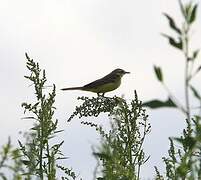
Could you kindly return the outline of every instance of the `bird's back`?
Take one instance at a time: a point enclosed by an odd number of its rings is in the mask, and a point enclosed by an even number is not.
[[[118,75],[112,72],[111,73],[107,75],[102,78],[92,82],[84,86],[83,85],[83,90],[87,90],[92,91],[98,93],[103,93],[114,90],[120,86],[121,82],[121,77]]]

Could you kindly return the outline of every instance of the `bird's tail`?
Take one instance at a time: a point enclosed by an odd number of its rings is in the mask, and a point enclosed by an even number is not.
[[[82,90],[84,88],[82,87],[73,87],[69,88],[63,88],[60,90]]]

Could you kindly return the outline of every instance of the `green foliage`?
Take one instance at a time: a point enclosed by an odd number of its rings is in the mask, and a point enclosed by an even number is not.
[[[183,49],[183,45],[182,40],[180,37],[176,40],[176,39],[166,34],[162,33],[161,35],[166,38],[168,39],[170,45],[173,46],[173,47],[178,49],[181,50]]]
[[[72,116],[79,115],[79,118],[92,116],[97,117],[99,114],[107,112],[111,122],[111,129],[107,133],[100,125],[87,121],[82,121],[81,123],[90,127],[94,127],[101,137],[101,146],[94,150],[94,154],[100,165],[99,168],[103,177],[98,177],[97,179],[121,180],[126,179],[131,180],[139,179],[141,166],[148,160],[143,149],[143,144],[146,137],[150,130],[150,125],[148,122],[148,117],[142,107],[142,103],[138,99],[136,92],[135,97],[129,104],[125,99],[117,97],[106,97],[98,96],[97,98],[93,98],[83,97],[77,99],[84,101],[76,110]]]
[[[157,167],[155,165],[154,168],[156,173],[155,180],[164,180],[163,176],[161,175]]]
[[[2,148],[1,152],[0,153],[0,177],[4,180],[8,180],[9,178],[7,176],[5,172],[6,169],[9,170],[10,176],[11,176],[13,180],[21,180],[23,179],[21,174],[24,173],[24,170],[22,166],[22,162],[20,157],[21,155],[19,149],[14,148],[12,147],[10,138],[9,137],[7,144],[5,144]]]
[[[201,97],[197,90],[191,85],[190,87],[193,93],[193,94],[195,97],[196,98],[200,101],[201,101]]]
[[[129,101],[116,96],[112,97],[113,98],[100,96],[91,98],[87,97],[79,97],[78,100],[84,101],[81,105],[76,107],[75,111],[67,121],[71,121],[76,115],[80,118],[87,117],[97,117],[103,113],[107,114],[111,123],[110,131],[105,130],[101,125],[88,121],[81,121],[81,124],[95,129],[101,138],[100,145],[93,150],[93,154],[97,161],[97,166],[94,172],[94,179],[101,180],[140,180],[141,168],[150,158],[145,153],[143,147],[145,139],[150,131],[150,125],[148,121],[148,117],[143,106],[152,108],[171,107],[181,110],[186,115],[186,127],[183,131],[180,137],[169,138],[170,142],[170,147],[168,151],[168,157],[162,157],[166,168],[165,174],[161,174],[157,167],[155,167],[156,176],[155,180],[174,179],[188,180],[201,179],[201,95],[197,88],[192,83],[192,79],[201,71],[201,66],[198,61],[199,49],[190,49],[190,36],[193,23],[196,21],[198,8],[198,4],[191,1],[188,3],[184,3],[180,0],[178,0],[183,21],[179,26],[172,16],[167,13],[163,13],[168,22],[170,28],[175,33],[175,37],[164,33],[161,35],[168,40],[169,45],[183,53],[185,62],[184,79],[185,86],[184,90],[185,98],[185,104],[182,104],[169,89],[164,80],[164,76],[161,67],[154,65],[154,72],[157,79],[167,91],[168,96],[166,101],[155,99],[149,101],[142,104],[138,99],[136,92],[133,100]],[[46,87],[47,80],[45,70],[41,70],[38,63],[36,63],[26,54],[27,63],[26,66],[30,73],[24,77],[30,81],[34,87],[36,99],[34,103],[21,103],[27,116],[23,119],[33,120],[33,126],[25,135],[25,142],[19,140],[19,148],[12,148],[10,138],[7,144],[3,146],[0,152],[0,177],[4,180],[10,179],[19,180],[43,179],[54,180],[59,178],[63,180],[78,179],[78,177],[72,169],[63,166],[59,164],[59,160],[66,159],[61,150],[64,141],[55,144],[55,139],[62,130],[58,130],[58,120],[54,118],[55,109],[54,105],[56,94],[56,88],[54,84],[49,92]],[[191,109],[190,92],[199,104],[197,113]],[[8,171],[10,176],[7,176],[6,171]],[[57,176],[60,171],[61,175]]]
[[[170,99],[172,98],[168,98],[168,100],[164,101],[156,100],[158,99],[153,100],[143,103],[143,106],[147,106],[153,109],[158,108],[167,107],[171,107],[175,108],[176,107],[175,103]]]
[[[190,104],[190,100],[189,96],[190,90],[197,99],[199,93],[196,89],[191,83],[192,80],[195,76],[201,69],[201,65],[198,65],[198,67],[195,67],[195,62],[197,58],[199,53],[199,49],[193,50],[189,49],[190,43],[190,37],[191,27],[192,23],[196,20],[196,16],[197,12],[198,4],[196,4],[191,1],[188,3],[184,4],[179,0],[179,4],[182,16],[183,16],[183,21],[182,25],[178,26],[173,17],[166,13],[162,14],[167,18],[169,25],[170,29],[177,33],[176,34],[177,38],[171,36],[166,34],[162,33],[163,36],[168,39],[170,46],[180,50],[184,55],[185,59],[185,71],[184,69],[185,78],[184,76],[185,82],[185,87],[184,91],[185,97],[185,105],[182,104],[174,95],[169,89],[164,80],[161,68],[158,66],[154,66],[154,71],[157,79],[167,91],[168,95],[168,100],[164,102],[156,99],[143,103],[143,105],[144,105],[151,108],[172,107],[176,108],[180,110],[185,114],[188,119],[190,119],[191,115]]]
[[[201,156],[201,129],[200,118],[196,118],[195,120],[194,118],[191,125],[191,122],[187,121],[187,126],[185,130],[184,128],[183,134],[181,137],[177,138],[170,138],[170,148],[168,152],[169,157],[163,157],[166,167],[166,174],[165,179],[188,179],[192,180],[201,178],[201,164],[200,160]]]
[[[68,120],[69,121],[74,118],[74,117],[78,115],[80,119],[82,116],[86,117],[92,116],[97,117],[100,113],[104,112],[104,113],[108,112],[109,113],[113,111],[114,107],[116,107],[121,99],[121,98],[114,96],[116,97],[111,98],[109,97],[99,96],[96,98],[97,97],[92,97],[92,98],[81,96],[83,97],[78,97],[78,100],[80,100],[84,101],[82,105],[81,106],[77,106],[75,111],[70,117]]]
[[[163,13],[163,14],[167,19],[169,21],[169,25],[173,30],[179,34],[183,33],[181,31],[177,26],[174,20],[171,16],[166,13]]]
[[[154,71],[157,78],[160,82],[163,82],[163,76],[162,71],[160,67],[154,66]]]
[[[73,170],[60,165],[57,165],[58,168],[62,170],[65,174],[65,175],[69,176],[67,177],[63,176],[60,178],[63,180],[69,180],[69,178],[68,177],[71,177],[72,179],[76,179],[77,176],[76,176],[74,171]]]
[[[177,180],[178,179],[184,180],[185,179],[193,180],[196,179],[201,179],[201,139],[201,118],[201,114],[197,114],[195,113],[192,117],[192,112],[189,93],[191,92],[193,96],[197,99],[200,106],[201,102],[201,98],[200,94],[196,88],[191,84],[191,81],[194,77],[200,70],[200,64],[195,69],[195,62],[198,56],[199,50],[190,50],[190,38],[189,34],[191,30],[191,25],[196,19],[197,10],[198,4],[194,4],[191,0],[189,3],[183,4],[181,0],[179,0],[180,9],[183,17],[183,22],[180,28],[176,23],[174,19],[168,14],[164,13],[165,16],[168,20],[170,28],[176,33],[179,41],[177,41],[172,37],[168,35],[163,34],[169,41],[170,46],[178,49],[184,54],[185,60],[185,68],[184,72],[185,86],[184,90],[185,98],[185,105],[182,105],[179,101],[171,92],[167,86],[164,82],[162,84],[168,93],[168,101],[174,105],[172,107],[174,107],[182,111],[186,116],[186,127],[180,137],[170,138],[170,147],[168,153],[168,157],[162,157],[166,167],[166,171],[164,176],[161,175],[157,167],[155,167],[156,175],[155,179],[159,180],[164,179],[172,180],[173,179]],[[160,103],[160,101],[153,100],[143,104],[152,108],[171,107],[168,103]],[[198,107],[199,111],[201,110],[201,107]],[[156,70],[154,69],[154,70],[156,74]]]
[[[24,107],[24,113],[29,113],[29,116],[23,119],[33,119],[34,123],[33,127],[26,134],[26,141],[24,144],[19,140],[19,144],[22,155],[22,161],[27,170],[24,175],[27,179],[31,179],[36,176],[42,180],[46,178],[49,180],[55,180],[57,177],[57,172],[59,168],[66,174],[66,178],[70,178],[75,179],[75,174],[71,174],[67,173],[67,168],[58,165],[58,160],[65,159],[65,157],[61,151],[61,147],[64,141],[57,143],[52,143],[58,133],[62,132],[62,130],[58,130],[58,120],[53,118],[55,109],[54,105],[56,93],[56,88],[54,84],[51,92],[46,92],[45,85],[47,81],[46,77],[45,70],[41,70],[38,63],[35,63],[26,53],[27,63],[27,67],[30,72],[30,75],[24,77],[31,81],[34,86],[36,98],[36,102],[32,103],[22,103],[22,107]]]
[[[185,20],[185,23],[186,21],[188,25],[191,25],[196,19],[197,10],[198,4],[193,4],[193,2],[191,1],[188,3],[187,3],[184,5],[181,0],[179,0],[180,9]]]

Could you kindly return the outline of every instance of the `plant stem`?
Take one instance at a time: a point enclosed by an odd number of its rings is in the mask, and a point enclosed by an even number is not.
[[[189,95],[189,84],[188,75],[188,71],[189,65],[188,60],[186,60],[185,71],[185,94],[186,108],[186,114],[188,121],[190,118],[190,110]]]
[[[183,39],[183,46],[184,44],[183,50],[185,58],[185,93],[186,109],[186,115],[188,120],[190,120],[190,110],[189,93],[189,42],[188,37],[189,27],[188,23],[186,23],[184,24]]]
[[[40,179],[43,180],[43,155],[44,139],[44,133],[43,135],[44,131],[44,120],[43,113],[41,113],[40,122],[40,130],[39,134],[40,144],[40,148],[39,146],[40,150],[40,155],[39,159],[40,157],[39,161],[40,161],[39,165],[39,169]],[[41,98],[41,107],[43,110],[43,101]]]

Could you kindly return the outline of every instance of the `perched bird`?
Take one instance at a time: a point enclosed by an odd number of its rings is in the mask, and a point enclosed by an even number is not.
[[[101,92],[103,97],[106,92],[112,91],[116,89],[120,86],[121,82],[121,78],[126,74],[131,72],[127,72],[121,69],[115,69],[110,73],[102,78],[94,81],[81,87],[78,87],[64,88],[60,90],[80,90],[93,92],[97,93],[98,97],[99,96]]]

